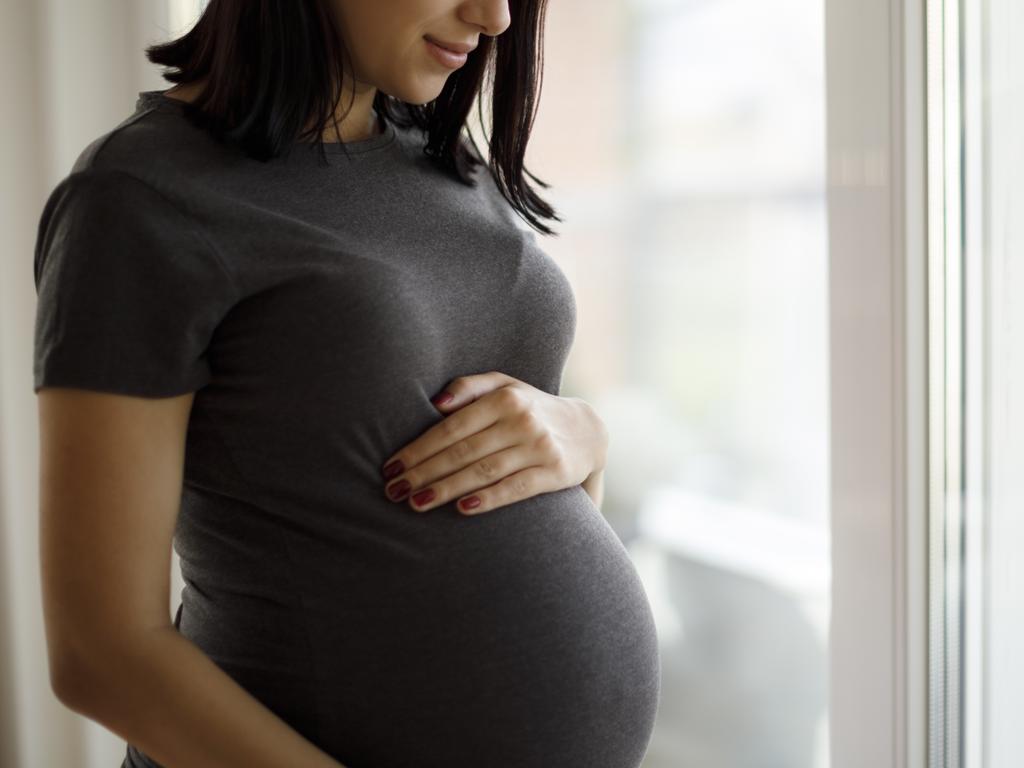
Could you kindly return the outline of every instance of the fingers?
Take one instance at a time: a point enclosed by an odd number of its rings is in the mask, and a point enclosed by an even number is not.
[[[385,485],[385,493],[392,501],[402,501],[408,493],[425,487],[429,484],[460,471],[480,459],[516,444],[514,437],[514,427],[504,423],[497,423],[480,432],[459,440],[444,450],[407,469],[404,465],[399,474],[394,475]]]
[[[508,497],[509,486],[502,487],[503,483],[530,467],[534,459],[531,453],[522,446],[515,446],[486,455],[450,475],[443,477],[421,487],[412,485],[413,492],[407,496],[411,508],[418,512],[425,512],[455,500],[457,511],[465,513],[475,513],[495,508],[499,498]],[[522,477],[512,483],[514,491],[525,492],[524,498],[538,491],[528,488],[522,488]],[[480,503],[475,506],[471,496],[476,496]]]
[[[464,499],[459,499],[456,507],[459,512],[468,516],[482,513],[551,491],[557,490],[558,486],[551,482],[552,473],[548,468],[540,466],[531,466],[510,474],[494,485],[475,491]],[[478,500],[470,506],[465,505],[465,500],[474,498]]]
[[[400,471],[415,467],[459,442],[467,439],[508,418],[529,409],[529,402],[526,396],[510,387],[504,387],[486,394],[470,407],[465,407],[445,417],[383,462],[382,472],[386,480],[394,479]]]
[[[440,410],[444,412],[450,412],[458,409],[480,398],[484,395],[502,387],[521,384],[518,380],[500,371],[491,371],[483,373],[461,376],[451,380],[445,388],[430,400]]]

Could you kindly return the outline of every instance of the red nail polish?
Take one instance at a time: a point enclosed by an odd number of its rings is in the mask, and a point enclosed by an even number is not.
[[[412,498],[413,501],[418,507],[430,501],[435,497],[435,491],[431,488],[427,488],[413,495]]]
[[[463,509],[471,509],[476,507],[480,505],[481,501],[476,495],[465,498],[460,505]]]
[[[399,460],[394,460],[383,468],[383,475],[385,480],[388,480],[400,474],[404,471],[403,463]]]
[[[436,406],[440,406],[452,400],[454,397],[450,392],[444,391],[435,396],[436,397],[431,398],[431,402]]]
[[[388,489],[388,496],[393,500],[397,501],[410,490],[410,484],[406,479],[398,482]]]

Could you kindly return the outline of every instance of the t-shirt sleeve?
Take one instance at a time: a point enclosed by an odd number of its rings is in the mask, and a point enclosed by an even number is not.
[[[39,223],[35,251],[35,283],[38,298],[34,334],[34,392],[46,386],[72,387],[135,396],[167,397],[199,390],[211,380],[209,347],[216,328],[235,300],[235,285],[222,260],[196,222],[150,184],[124,171],[90,168],[72,173],[58,184],[45,203]]]

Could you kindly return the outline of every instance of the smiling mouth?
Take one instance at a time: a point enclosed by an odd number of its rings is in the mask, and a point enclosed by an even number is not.
[[[436,39],[426,34],[423,38],[439,47],[456,54],[464,55],[470,53],[477,47],[475,44],[457,43],[452,43]]]
[[[468,53],[459,53],[443,47],[429,39],[424,38],[428,50],[432,57],[439,63],[449,69],[457,69],[463,66],[468,60]]]

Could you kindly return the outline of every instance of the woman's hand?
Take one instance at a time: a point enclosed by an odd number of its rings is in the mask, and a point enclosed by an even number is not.
[[[604,424],[587,402],[579,398],[554,396],[499,371],[458,377],[432,401],[447,417],[387,459],[383,469],[387,496],[397,502],[408,497],[413,511],[425,511],[457,499],[456,509],[466,515],[481,513],[533,496],[581,484],[604,469],[609,435]]]

